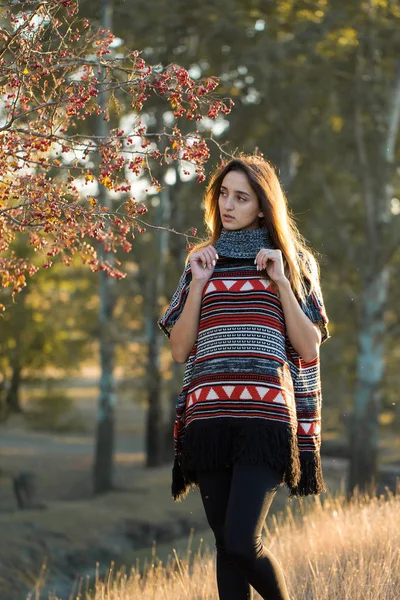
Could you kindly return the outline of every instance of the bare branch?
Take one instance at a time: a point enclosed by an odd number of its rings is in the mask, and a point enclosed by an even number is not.
[[[45,2],[40,2],[32,13],[31,12],[30,18],[20,25],[13,35],[8,34],[8,38],[4,46],[0,51],[0,59],[12,43],[29,24],[39,11],[41,7],[45,5]],[[4,30],[1,31],[4,32]]]
[[[36,227],[41,228],[46,224],[44,223],[40,223],[34,224],[36,223],[30,223],[26,225],[24,224],[23,226],[22,222],[17,219],[5,211],[1,211],[2,213],[6,213],[4,215],[6,219],[17,225],[19,229],[21,226],[25,227],[27,226],[31,228]]]
[[[0,127],[0,132],[6,130],[10,129],[14,122],[34,112],[37,112],[42,109],[56,105],[62,104],[62,98],[56,102],[50,102],[42,104],[22,113],[20,113],[14,116],[14,111],[12,111],[12,117],[4,126]]]
[[[222,145],[217,142],[213,136],[212,135],[209,137],[203,137],[204,140],[210,142],[218,148],[221,153],[225,156],[230,159],[234,158],[234,155],[230,152],[225,151]],[[228,142],[225,142],[224,145],[229,145]]]
[[[144,225],[153,229],[165,231],[184,237],[187,239],[191,239],[196,240],[199,242],[202,240],[196,236],[193,236],[180,232],[177,231],[173,228],[165,226],[155,225],[149,223],[139,218],[136,218],[137,222],[138,222]]]

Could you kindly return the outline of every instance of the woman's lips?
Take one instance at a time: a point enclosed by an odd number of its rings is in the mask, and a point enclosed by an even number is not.
[[[223,219],[228,220],[232,220],[235,218],[232,216],[224,214],[223,217]]]

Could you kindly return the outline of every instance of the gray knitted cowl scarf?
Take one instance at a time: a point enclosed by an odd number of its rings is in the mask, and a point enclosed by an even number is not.
[[[233,258],[254,258],[261,248],[275,249],[269,233],[265,227],[256,229],[240,230],[230,230],[223,228],[219,237],[213,245],[219,256],[223,256]]]

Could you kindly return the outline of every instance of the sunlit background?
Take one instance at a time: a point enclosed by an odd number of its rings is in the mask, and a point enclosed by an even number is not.
[[[137,48],[149,65],[179,63],[195,79],[212,76],[221,79],[215,93],[235,101],[230,114],[200,121],[196,128],[207,140],[211,154],[205,173],[237,151],[259,152],[276,166],[290,207],[305,238],[317,253],[331,337],[321,348],[322,410],[322,459],[329,494],[344,493],[357,484],[365,490],[373,480],[380,494],[387,488],[394,491],[400,471],[400,314],[400,149],[400,8],[397,2],[372,0],[350,2],[325,0],[185,2],[181,0],[104,1],[105,5],[81,0],[80,14],[99,27],[106,10],[116,37],[112,50],[116,55]],[[213,544],[197,490],[181,504],[174,504],[170,491],[175,401],[182,382],[183,365],[173,364],[167,342],[155,323],[169,302],[184,266],[188,244],[205,235],[201,202],[207,182],[198,183],[194,169],[188,162],[174,162],[156,172],[163,189],[154,188],[147,176],[131,177],[132,192],[148,209],[139,222],[147,230],[136,234],[131,252],[117,254],[127,276],[109,288],[111,306],[106,323],[107,339],[116,363],[107,371],[115,389],[108,399],[115,420],[110,484],[96,494],[95,462],[99,412],[100,347],[105,325],[99,325],[100,296],[99,277],[76,259],[69,268],[57,263],[33,276],[0,318],[0,600],[18,600],[35,589],[44,559],[50,574],[43,579],[43,599],[53,587],[61,598],[67,598],[77,575],[94,577],[97,562],[102,573],[112,561],[134,565],[137,557],[150,556],[154,539],[165,556],[175,548],[185,548],[192,527],[196,544],[201,537]],[[141,118],[152,133],[174,124],[174,114],[162,98],[149,98]],[[110,108],[111,125],[128,132],[135,114],[117,110],[116,103]],[[76,178],[82,196],[99,196],[99,183]],[[303,598],[334,598],[310,585],[303,587]],[[283,489],[278,495],[271,512],[283,510],[287,502]],[[21,237],[16,245],[19,255],[32,255],[33,251]],[[387,594],[360,597],[395,599],[397,591],[387,586]],[[110,201],[117,206],[125,194],[109,192]],[[191,598],[216,598],[212,578],[209,592]],[[64,153],[62,159],[66,166],[77,157]],[[0,290],[4,303],[9,300],[9,289]],[[7,26],[6,14],[1,15],[0,26]]]

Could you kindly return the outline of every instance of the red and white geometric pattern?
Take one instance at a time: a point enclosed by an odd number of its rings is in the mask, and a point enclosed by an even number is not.
[[[315,435],[316,436],[320,434],[321,429],[320,424],[318,421],[308,422],[300,422],[302,421],[298,422],[298,429],[297,431],[298,435],[306,435],[311,436]]]
[[[234,279],[214,279],[207,284],[204,289],[203,295],[214,292],[223,292],[230,291],[234,292],[257,291],[264,290],[270,287],[272,281],[268,280],[259,278],[261,279],[242,279],[238,280]]]
[[[286,405],[287,403],[282,393],[282,390],[254,385],[214,385],[196,389],[196,390],[188,395],[187,407],[189,407],[198,402],[216,400],[244,400],[263,401],[267,403],[277,403]]]

